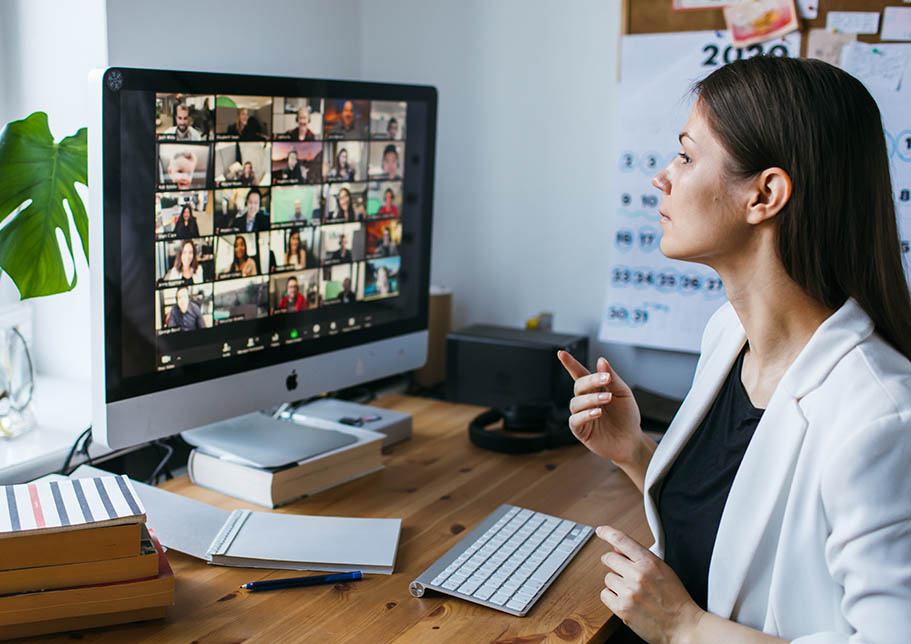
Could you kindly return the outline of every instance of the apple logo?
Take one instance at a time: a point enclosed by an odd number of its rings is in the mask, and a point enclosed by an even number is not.
[[[297,378],[296,370],[292,370],[291,374],[286,378],[286,386],[289,391],[296,389],[298,385]]]

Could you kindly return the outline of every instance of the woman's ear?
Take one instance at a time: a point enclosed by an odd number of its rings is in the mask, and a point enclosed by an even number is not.
[[[792,187],[790,176],[783,169],[776,167],[768,168],[757,175],[753,181],[751,197],[747,221],[751,224],[760,224],[775,217],[786,205],[790,198]]]

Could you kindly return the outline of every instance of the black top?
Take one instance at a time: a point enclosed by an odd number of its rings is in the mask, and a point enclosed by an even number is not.
[[[708,414],[683,449],[669,471],[658,494],[657,505],[665,536],[665,561],[676,573],[693,599],[702,609],[706,609],[709,565],[721,516],[734,478],[763,411],[753,406],[744,389],[740,377],[746,348],[744,348],[732,368]]]

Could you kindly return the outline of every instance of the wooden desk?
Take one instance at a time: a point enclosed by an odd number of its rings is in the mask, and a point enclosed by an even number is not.
[[[84,643],[281,643],[468,642],[473,644],[604,641],[618,625],[598,598],[606,570],[598,559],[609,547],[594,535],[524,619],[430,591],[421,600],[410,596],[407,585],[499,504],[506,502],[596,526],[608,523],[633,535],[642,543],[651,544],[640,493],[619,470],[579,445],[531,455],[504,455],[475,448],[467,438],[467,425],[480,408],[404,396],[387,396],[374,404],[414,415],[413,439],[393,447],[385,457],[385,470],[281,508],[280,512],[373,517],[402,517],[403,523],[394,575],[369,575],[361,582],[251,594],[237,589],[243,583],[261,579],[296,576],[300,573],[212,566],[174,551],[168,556],[176,575],[176,602],[164,620],[82,632]],[[166,483],[161,487],[227,509],[256,506],[190,484],[185,476]],[[64,635],[46,641],[71,642]]]

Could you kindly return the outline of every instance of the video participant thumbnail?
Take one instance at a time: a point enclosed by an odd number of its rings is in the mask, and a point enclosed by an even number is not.
[[[399,255],[399,245],[401,244],[402,228],[400,220],[395,219],[375,220],[367,222],[367,239],[366,254],[367,258],[394,256]]]
[[[370,107],[370,138],[377,140],[405,140],[405,122],[407,110],[407,103],[390,101],[373,101]]]
[[[158,147],[158,189],[170,190],[205,189],[211,184],[210,148],[209,144],[175,143],[161,143]]]
[[[172,192],[156,193],[155,214],[156,240],[176,239],[187,239],[213,235],[213,209],[210,191],[195,191],[193,192]]]
[[[320,247],[322,254],[322,264],[342,263],[362,260],[364,256],[364,226],[359,223],[346,223],[342,224],[323,225],[320,230],[322,235]]]
[[[215,144],[214,161],[214,180],[216,187],[268,186],[271,182],[270,160],[271,152],[271,144],[263,142],[221,142]]]
[[[275,133],[274,140],[309,141],[321,140],[323,132],[323,120],[322,116],[323,102],[321,98],[275,97],[273,105],[273,128]]]
[[[368,174],[370,179],[389,181],[396,181],[402,179],[401,160],[404,155],[404,142],[371,142],[369,152]]]
[[[219,281],[214,284],[214,299],[213,320],[215,325],[219,325],[232,322],[261,318],[268,316],[269,276],[255,276],[244,278]]]
[[[215,255],[214,262],[216,279],[227,279],[265,274],[269,272],[271,267],[274,263],[270,258],[270,247],[268,233],[236,233],[223,235],[215,237]]]
[[[321,224],[323,205],[322,185],[302,185],[300,186],[276,186],[272,190],[271,228],[281,227],[316,226]]]
[[[277,272],[319,267],[319,254],[320,230],[314,227],[295,228],[273,229],[270,234],[270,252],[275,261],[272,265],[272,272]]]
[[[327,99],[323,102],[325,106],[324,123],[326,139],[366,139],[368,131],[369,111],[369,101],[365,100],[339,99]]]
[[[401,215],[402,207],[402,183],[398,181],[371,181],[368,186],[367,203],[367,217],[397,217]]]
[[[364,220],[367,212],[366,199],[366,183],[335,183],[326,185],[326,211],[325,222],[336,222],[359,221]]]
[[[205,141],[210,139],[214,126],[214,115],[213,108],[215,101],[214,95],[179,94],[169,93],[157,93],[156,98],[156,134],[159,141]]]
[[[308,310],[319,306],[320,295],[319,290],[319,269],[312,269],[306,271],[302,271],[272,276],[270,283],[270,312],[273,314]]]
[[[363,299],[364,293],[364,262],[322,267],[321,292],[321,300],[324,305],[351,303]]]
[[[268,96],[224,95],[217,95],[216,100],[215,120],[216,126],[216,139],[221,140],[231,139],[245,141],[267,140],[271,138],[272,98]]]
[[[207,283],[199,285],[186,285],[156,291],[156,313],[155,328],[159,335],[173,332],[190,331],[213,327],[213,289],[212,284]]]
[[[199,284],[213,279],[213,242],[211,237],[193,239],[165,241],[155,243],[156,259],[156,282],[159,287],[166,286],[175,286],[181,284]]]
[[[270,202],[270,188],[240,188],[215,191],[215,199],[217,203],[215,218],[216,235],[228,232],[258,232],[267,230],[271,227],[269,210]]]
[[[323,158],[323,145],[319,142],[274,142],[272,146],[272,175],[274,184],[317,184],[322,182]]]
[[[324,158],[325,176],[327,181],[365,181],[367,177],[367,143],[350,141],[327,141],[325,145]]]
[[[401,257],[390,257],[386,258],[369,260],[366,262],[365,277],[364,300],[370,300],[396,296],[399,292],[399,277],[401,262]]]

